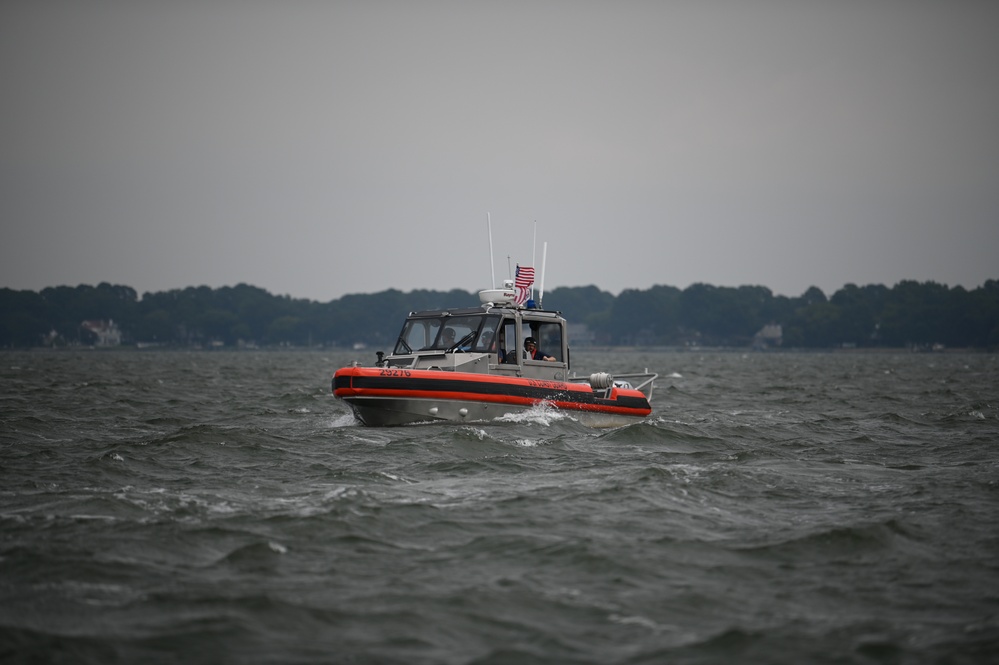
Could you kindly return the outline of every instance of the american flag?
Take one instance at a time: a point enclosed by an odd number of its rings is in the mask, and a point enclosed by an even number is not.
[[[515,274],[516,303],[521,306],[528,300],[530,293],[530,288],[534,282],[535,272],[533,267],[522,267],[518,265]]]

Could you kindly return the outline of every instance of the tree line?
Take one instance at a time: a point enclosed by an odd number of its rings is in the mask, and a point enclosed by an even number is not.
[[[846,285],[829,297],[814,286],[798,297],[779,296],[762,286],[721,287],[700,283],[681,289],[659,285],[644,290],[629,289],[616,296],[594,286],[557,288],[544,295],[544,308],[561,311],[572,324],[585,324],[570,330],[570,343],[615,346],[748,346],[757,343],[795,348],[869,347],[924,348],[935,346],[999,349],[999,281],[990,280],[972,290],[929,282],[903,281],[890,288],[882,285]],[[102,283],[98,285],[62,286],[35,291],[0,289],[0,347],[91,345],[98,340],[85,321],[114,321],[123,344],[156,344],[176,346],[350,346],[358,343],[389,349],[409,311],[479,305],[477,292],[418,290],[406,293],[392,289],[378,293],[349,295],[326,303],[275,295],[249,284],[217,288],[202,286],[139,295],[132,287]],[[760,338],[764,329],[780,333]]]

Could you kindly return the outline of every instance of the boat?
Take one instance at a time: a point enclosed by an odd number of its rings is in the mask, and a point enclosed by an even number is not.
[[[650,402],[657,373],[612,374],[602,371],[578,378],[572,370],[566,319],[557,311],[548,311],[519,296],[513,280],[505,280],[502,287],[479,291],[480,306],[409,312],[390,355],[379,351],[373,364],[365,367],[355,362],[336,371],[331,382],[334,396],[349,405],[358,421],[367,426],[380,427],[444,421],[468,422],[492,420],[540,407],[554,408],[590,427],[618,427],[642,420],[652,413]],[[546,355],[529,357],[524,346],[530,341]]]

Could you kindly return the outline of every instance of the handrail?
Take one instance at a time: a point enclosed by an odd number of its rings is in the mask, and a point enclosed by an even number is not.
[[[658,378],[658,373],[646,372],[640,373],[612,374],[613,380],[624,379],[635,379],[642,378],[646,379],[637,385],[633,386],[633,388],[645,394],[647,398],[651,399],[654,386],[654,380]],[[589,382],[590,376],[574,376],[566,379],[567,382]],[[643,389],[647,386],[649,386],[647,391]]]

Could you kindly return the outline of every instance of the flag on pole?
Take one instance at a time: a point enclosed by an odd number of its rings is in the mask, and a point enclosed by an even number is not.
[[[534,282],[535,273],[533,267],[522,267],[518,264],[516,269],[515,276],[516,302],[518,305],[522,305],[527,301],[530,296],[530,289]]]

